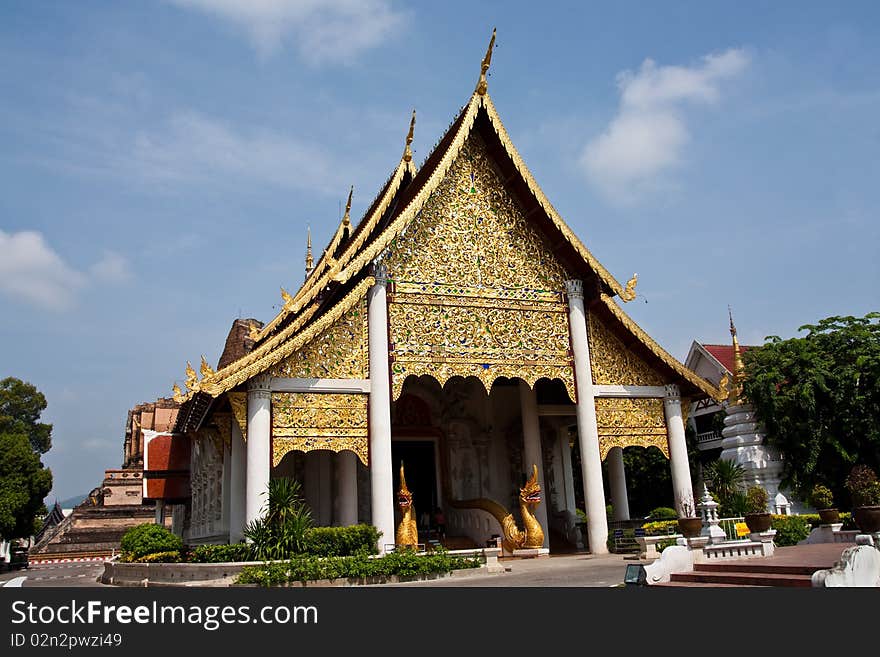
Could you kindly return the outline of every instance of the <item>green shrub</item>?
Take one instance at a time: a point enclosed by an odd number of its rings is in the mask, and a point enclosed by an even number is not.
[[[159,552],[148,554],[136,559],[136,563],[176,563],[181,561],[181,555],[180,551],[172,551]]]
[[[377,546],[381,532],[371,525],[361,524],[344,527],[314,527],[306,530],[303,542],[303,553],[315,556],[351,556],[357,554],[376,554],[378,550]]]
[[[394,552],[378,558],[372,558],[365,554],[343,557],[333,557],[297,556],[286,562],[279,562],[244,567],[235,582],[241,584],[258,584],[262,586],[271,586],[294,582],[305,582],[323,579],[386,577],[393,576],[408,577],[438,573],[446,573],[459,569],[480,567],[481,559],[448,554],[445,550],[439,549],[430,554],[418,554],[409,550]]]
[[[843,530],[848,530],[857,529],[852,518],[851,513],[847,512],[840,512],[839,515]],[[822,524],[820,517],[816,514],[802,514],[797,517],[805,519],[810,525],[812,529]]]
[[[217,563],[250,561],[254,560],[252,545],[241,543],[237,544],[213,545],[200,545],[192,547],[187,553],[185,560],[192,563]]]
[[[856,464],[847,476],[844,485],[850,495],[853,507],[880,505],[880,481],[878,481],[876,474],[872,468],[863,464]]]
[[[658,507],[649,512],[649,517],[652,521],[671,520],[677,520],[677,513],[673,508],[667,507]]]
[[[808,502],[816,509],[830,509],[834,507],[833,494],[829,488],[821,484],[816,484],[810,491]]]
[[[652,536],[669,534],[678,532],[678,525],[677,520],[663,520],[645,523],[641,528],[645,531],[645,535]]]
[[[777,532],[774,538],[774,542],[777,547],[781,547],[795,545],[806,538],[810,534],[811,528],[810,522],[805,516],[791,515],[771,515],[771,528]]]
[[[181,539],[162,526],[151,523],[146,523],[128,529],[122,537],[120,546],[122,553],[121,561],[135,561],[149,554],[172,552],[178,552],[182,547]]]
[[[756,485],[752,485],[746,492],[746,509],[747,513],[758,514],[767,512],[768,498],[767,492],[762,486]]]

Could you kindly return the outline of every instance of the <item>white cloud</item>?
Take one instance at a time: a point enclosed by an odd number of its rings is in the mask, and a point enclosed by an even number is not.
[[[141,132],[135,138],[128,165],[134,168],[137,176],[152,182],[204,182],[233,179],[267,183],[285,188],[302,188],[336,192],[345,185],[340,178],[340,172],[322,146],[260,129],[246,134],[221,121],[193,112],[183,112],[173,116],[159,129],[149,133]]]
[[[189,9],[193,9],[217,16],[244,30],[261,57],[268,57],[280,51],[287,42],[294,44],[302,57],[313,65],[331,62],[349,62],[362,51],[381,44],[407,20],[406,13],[393,10],[389,0],[169,0],[172,4]]]
[[[590,141],[583,151],[580,163],[590,182],[613,202],[628,203],[637,200],[646,192],[664,183],[663,174],[680,164],[690,136],[686,123],[684,109],[689,104],[714,105],[720,100],[720,85],[723,81],[737,76],[747,68],[750,58],[742,49],[731,49],[722,53],[704,56],[699,63],[689,67],[677,66],[657,66],[653,60],[646,59],[637,72],[625,71],[618,75],[617,83],[621,96],[619,111],[604,132]]]
[[[23,231],[11,234],[0,230],[0,293],[40,307],[56,310],[64,310],[73,306],[80,291],[93,281],[106,282],[123,282],[129,280],[130,274],[127,262],[123,257],[112,252],[106,252],[103,258],[92,266],[88,274],[79,271],[67,264],[48,244],[41,233],[34,231]]]
[[[121,255],[112,251],[106,250],[100,260],[91,266],[89,270],[93,278],[98,281],[114,284],[124,283],[130,281],[132,276],[128,261]]]

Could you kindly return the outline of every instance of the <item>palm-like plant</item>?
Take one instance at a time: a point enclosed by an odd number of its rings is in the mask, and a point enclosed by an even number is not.
[[[302,498],[300,482],[289,478],[274,478],[269,481],[266,504],[264,506],[264,515],[248,524],[244,531],[245,538],[253,544],[255,557],[262,560],[287,559],[295,554],[303,552],[306,531],[312,526],[311,511]]]
[[[704,471],[704,475],[722,508],[721,510],[723,514],[741,515],[744,504],[743,484],[745,475],[745,471],[742,465],[731,460],[719,459],[707,465]]]

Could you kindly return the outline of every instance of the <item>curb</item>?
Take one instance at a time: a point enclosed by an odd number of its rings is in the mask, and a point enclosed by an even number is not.
[[[102,557],[87,557],[69,558],[47,559],[39,559],[35,558],[29,559],[29,565],[46,564],[80,562],[103,562],[111,560],[112,556],[104,556]]]

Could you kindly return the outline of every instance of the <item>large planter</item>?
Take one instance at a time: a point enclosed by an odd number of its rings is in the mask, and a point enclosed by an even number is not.
[[[818,514],[822,525],[827,525],[832,524],[840,522],[839,513],[838,509],[831,508],[827,509],[818,509]]]
[[[870,534],[880,532],[880,506],[864,506],[854,508],[852,514],[855,524],[862,533]]]
[[[701,535],[702,527],[702,517],[679,517],[677,521],[680,531],[685,538],[694,538]]]
[[[771,527],[771,514],[767,512],[763,513],[757,513],[745,514],[744,520],[748,528],[751,533],[759,533],[768,531]]]

